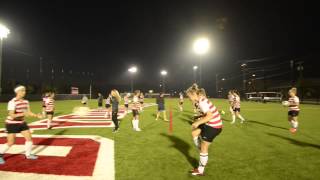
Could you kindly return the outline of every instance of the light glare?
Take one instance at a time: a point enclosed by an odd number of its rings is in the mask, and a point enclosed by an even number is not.
[[[8,34],[10,33],[10,30],[5,26],[1,24],[0,25],[0,38],[2,39],[3,38],[7,38]]]
[[[197,54],[202,55],[207,53],[210,47],[210,43],[208,39],[206,38],[200,38],[196,40],[195,41],[193,45],[193,51]]]

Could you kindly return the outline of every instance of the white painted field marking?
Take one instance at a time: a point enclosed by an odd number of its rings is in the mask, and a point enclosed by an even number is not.
[[[42,145],[38,145],[33,147],[32,154],[38,155],[41,156],[54,156],[63,157],[67,156],[72,148],[71,146],[50,146]],[[24,154],[25,152],[25,145],[13,145],[6,154],[7,153],[10,154]]]
[[[0,170],[0,179],[11,180],[19,180],[23,179],[32,180],[115,180],[115,174],[114,151],[114,141],[110,139],[104,138],[99,136],[73,135],[34,135],[33,133],[33,137],[37,137],[42,138],[46,137],[49,138],[86,138],[91,139],[100,143],[100,148],[98,152],[98,155],[95,166],[92,176],[77,176],[55,175],[48,174],[26,173],[13,172],[3,171]],[[7,135],[4,133],[0,133],[0,137],[4,137]],[[18,137],[22,137],[19,133]]]

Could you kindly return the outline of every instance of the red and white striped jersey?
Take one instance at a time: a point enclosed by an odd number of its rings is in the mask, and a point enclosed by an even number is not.
[[[124,96],[124,104],[129,104],[129,97],[128,96]]]
[[[288,101],[289,103],[289,105],[288,110],[291,111],[300,111],[299,107],[300,101],[298,97],[296,96],[292,97],[290,97]]]
[[[53,112],[55,107],[54,106],[54,99],[50,97],[48,97],[47,99],[46,97],[45,106],[45,111],[48,112]]]
[[[49,97],[45,96],[42,98],[42,107],[45,107],[45,103],[47,98]]]
[[[140,110],[140,107],[141,105],[139,101],[139,97],[138,96],[134,96],[132,102],[133,106],[132,104],[132,109],[135,110]]]
[[[229,94],[228,96],[228,100],[231,104],[234,100],[234,96],[231,94]]]
[[[22,114],[28,111],[29,107],[29,102],[26,100],[22,99],[16,100],[18,99],[14,98],[13,99],[9,101],[8,106],[8,111],[14,111],[14,114]],[[10,116],[7,117],[6,122],[8,124],[20,124],[24,122],[24,114],[23,116],[15,118],[13,118]]]
[[[206,123],[207,125],[212,127],[215,128],[222,128],[222,122],[221,117],[218,111],[218,110],[207,98],[203,97],[202,97],[199,102],[199,107],[202,113],[206,114],[206,113],[210,112],[212,113],[212,117],[211,120]]]
[[[240,108],[240,97],[238,95],[234,95],[236,96],[232,96],[234,97],[233,100],[233,108]]]

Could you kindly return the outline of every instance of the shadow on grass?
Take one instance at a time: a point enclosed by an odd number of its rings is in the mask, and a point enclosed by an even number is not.
[[[193,167],[197,164],[197,160],[190,155],[189,151],[191,148],[191,146],[186,142],[182,139],[178,137],[173,135],[168,135],[163,133],[159,134],[161,135],[168,138],[173,144],[174,145],[170,146],[176,149],[182,154],[184,155],[191,166]]]
[[[305,147],[310,147],[318,149],[320,149],[320,145],[309,143],[300,141],[287,137],[282,136],[277,134],[271,133],[267,133],[268,135],[282,139],[289,141],[290,143],[298,146]]]
[[[270,124],[258,121],[253,120],[249,120],[245,122],[248,123],[252,123],[264,126],[276,128],[285,130],[289,130],[288,129],[283,127],[277,126]]]

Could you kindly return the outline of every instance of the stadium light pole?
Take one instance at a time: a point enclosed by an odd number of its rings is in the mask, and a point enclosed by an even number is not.
[[[165,78],[167,75],[167,71],[166,70],[162,70],[160,73],[162,77],[162,87],[163,91],[162,89],[163,93],[165,93]]]
[[[137,71],[138,70],[136,66],[133,66],[129,68],[128,71],[131,75],[131,93],[133,93],[134,84],[133,83],[133,76]]]
[[[197,83],[197,72],[198,66],[193,66],[193,71],[194,83]]]
[[[1,24],[0,25],[0,96],[2,93],[2,59],[3,39],[6,38],[7,38],[7,37],[10,32],[10,30],[5,26]]]
[[[201,38],[196,39],[193,44],[193,49],[194,53],[200,56],[202,56],[208,53],[208,52],[210,48],[210,43],[209,39],[205,37],[201,37]],[[199,71],[199,81],[200,87],[202,84],[202,60],[200,60],[199,66],[200,64]]]

